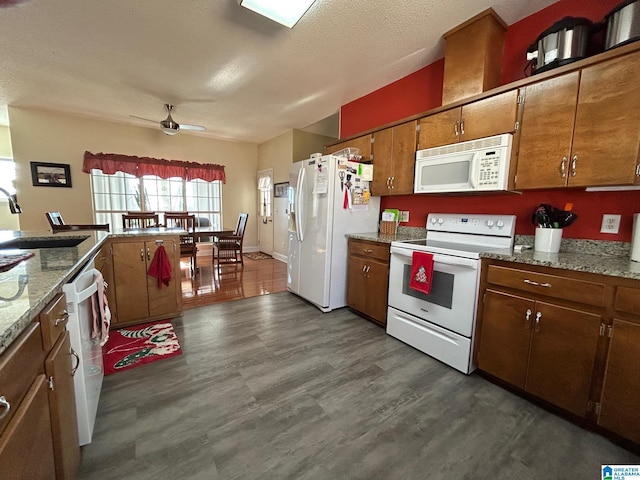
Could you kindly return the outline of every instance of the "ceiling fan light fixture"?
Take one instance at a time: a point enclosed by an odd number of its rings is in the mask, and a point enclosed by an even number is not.
[[[295,1],[285,0],[238,0],[238,4],[287,27],[292,28],[307,11],[315,0],[299,0]]]
[[[160,122],[161,131],[168,135],[176,135],[180,130],[180,126],[169,117],[169,118],[166,119]]]

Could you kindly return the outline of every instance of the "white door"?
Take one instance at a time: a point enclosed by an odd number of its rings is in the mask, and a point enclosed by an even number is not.
[[[258,197],[259,204],[257,209],[258,215],[258,247],[259,251],[272,255],[273,253],[273,237],[274,233],[273,226],[273,169],[267,169],[258,172],[258,188],[259,192]]]

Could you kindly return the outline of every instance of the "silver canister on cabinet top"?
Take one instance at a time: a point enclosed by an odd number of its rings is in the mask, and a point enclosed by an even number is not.
[[[609,13],[605,17],[606,30],[605,39],[605,50],[629,43],[634,41],[640,39],[640,0],[625,0],[617,6]]]
[[[588,55],[587,50],[590,35],[593,24],[589,19],[578,17],[566,17],[557,22],[540,34],[535,43],[531,45],[527,51],[527,59],[533,62],[532,73],[540,73],[584,58]]]

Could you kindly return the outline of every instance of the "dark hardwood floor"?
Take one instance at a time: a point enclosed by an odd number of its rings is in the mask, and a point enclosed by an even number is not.
[[[387,335],[383,329],[342,308],[325,314],[293,294],[284,292],[188,309],[173,323],[184,354],[105,377],[92,444],[83,447],[79,479],[121,480],[316,479],[468,479],[479,480],[600,479],[602,464],[640,464],[640,457],[525,400],[474,374],[467,376]]]
[[[245,255],[243,268],[234,266],[222,266],[218,268],[212,265],[212,256],[198,256],[198,274],[192,279],[189,268],[189,258],[183,258],[181,264],[181,277],[183,308],[185,309],[256,296],[286,291],[287,277],[287,264],[276,259],[252,260]]]

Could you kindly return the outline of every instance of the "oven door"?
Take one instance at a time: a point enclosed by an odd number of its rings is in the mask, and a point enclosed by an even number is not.
[[[413,250],[400,247],[391,247],[388,302],[390,306],[419,318],[430,322],[469,338],[471,338],[475,321],[477,294],[479,283],[479,260],[463,258],[441,254],[434,254],[434,270],[431,290],[429,296],[409,287],[411,272]]]

